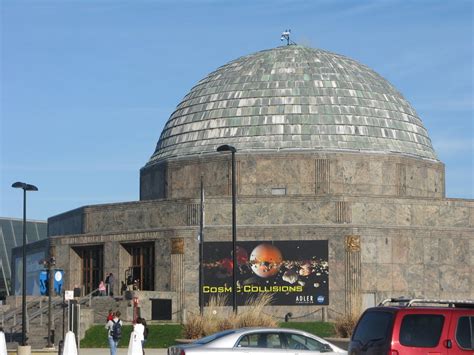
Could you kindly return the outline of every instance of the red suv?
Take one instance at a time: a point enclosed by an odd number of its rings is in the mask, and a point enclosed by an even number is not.
[[[386,299],[379,306],[367,309],[361,316],[355,328],[350,342],[348,354],[353,355],[365,354],[390,355],[405,355],[438,354],[451,355],[458,354],[462,355],[469,354],[474,355],[474,300],[461,301],[447,300],[403,299]]]

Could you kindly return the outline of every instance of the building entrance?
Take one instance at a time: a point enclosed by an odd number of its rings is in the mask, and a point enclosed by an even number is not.
[[[148,243],[130,244],[124,246],[130,255],[130,266],[126,272],[127,285],[131,288],[139,290],[146,290],[150,291],[154,290],[154,272],[155,268],[154,261],[154,242]]]
[[[84,294],[86,295],[98,288],[99,283],[103,280],[104,271],[103,270],[103,245],[96,245],[92,246],[77,248],[75,249],[82,261],[82,284],[84,288]]]

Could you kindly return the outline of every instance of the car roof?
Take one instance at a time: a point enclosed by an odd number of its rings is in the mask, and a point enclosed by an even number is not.
[[[404,306],[379,306],[373,307],[367,309],[366,311],[373,310],[378,311],[399,312],[408,313],[427,312],[437,311],[442,312],[460,312],[465,313],[467,309],[467,311],[474,311],[474,308],[468,307],[456,307],[424,306],[414,306],[410,307]]]
[[[243,327],[245,328],[241,328],[235,329],[234,335],[236,334],[240,334],[248,332],[287,332],[296,333],[302,335],[316,338],[320,340],[325,340],[316,335],[302,330],[291,328],[269,327]]]
[[[242,328],[234,329],[236,333],[240,333],[257,331],[272,332],[292,332],[304,334],[307,334],[314,335],[309,333],[302,330],[290,328],[269,327],[244,327],[246,328]]]
[[[383,300],[378,306],[383,306],[390,307],[388,306],[399,307],[405,307],[409,308],[414,307],[431,307],[435,306],[441,308],[467,308],[474,309],[474,300],[472,299],[457,300],[451,299],[441,299],[419,298],[411,298],[399,297],[397,298],[388,298]]]

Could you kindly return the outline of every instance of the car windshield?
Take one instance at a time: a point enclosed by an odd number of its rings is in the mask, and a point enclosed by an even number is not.
[[[194,342],[196,344],[207,344],[213,341],[229,334],[235,333],[235,330],[226,330],[221,332],[220,332],[204,337],[199,339]]]

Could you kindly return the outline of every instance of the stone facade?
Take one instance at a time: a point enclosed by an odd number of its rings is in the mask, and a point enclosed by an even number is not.
[[[444,197],[444,165],[437,161],[417,159],[398,155],[382,154],[330,153],[300,152],[296,153],[238,154],[236,161],[239,196],[265,196],[272,195],[272,189],[283,189],[287,196],[337,195],[352,196],[397,196],[439,198]],[[141,200],[192,198],[199,196],[200,184],[200,176],[203,176],[207,196],[229,195],[231,186],[227,177],[231,174],[230,160],[224,155],[213,154],[197,158],[185,158],[170,160],[141,169]]]
[[[329,257],[330,317],[354,311],[388,297],[403,295],[439,298],[474,298],[474,200],[444,199],[444,173],[442,164],[408,158],[379,155],[328,154],[323,158],[308,154],[284,156],[266,155],[262,156],[238,155],[237,237],[239,241],[329,240]],[[80,262],[74,248],[89,245],[104,246],[104,270],[118,275],[115,294],[131,261],[124,246],[138,242],[153,242],[155,251],[155,289],[140,296],[145,315],[150,315],[150,293],[173,300],[174,319],[183,319],[184,310],[194,312],[198,310],[198,282],[199,182],[203,173],[205,196],[205,241],[231,241],[231,210],[229,157],[216,154],[208,163],[200,159],[169,162],[166,169],[171,182],[166,185],[168,198],[155,200],[86,207],[51,218],[49,224],[56,250],[57,263],[66,270],[65,283],[70,287],[81,283]],[[282,318],[290,309],[295,317],[310,314],[308,318],[320,318],[317,306],[274,307],[270,311]],[[315,172],[320,159],[329,160],[328,176]],[[272,188],[286,188],[286,195],[272,195]],[[177,242],[185,243],[181,251],[174,250]],[[400,179],[399,167],[404,166],[404,179]]]

